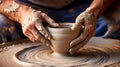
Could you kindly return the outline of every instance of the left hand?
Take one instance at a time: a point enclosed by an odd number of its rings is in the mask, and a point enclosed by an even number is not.
[[[76,28],[80,26],[82,26],[83,30],[81,31],[80,36],[75,39],[72,41],[71,40],[70,47],[71,47],[69,51],[72,55],[73,54],[76,52],[87,43],[90,39],[95,33],[96,25],[96,21],[97,19],[94,13],[86,11],[85,11],[79,15],[78,16],[76,19],[76,21],[72,28],[74,31],[75,29]]]

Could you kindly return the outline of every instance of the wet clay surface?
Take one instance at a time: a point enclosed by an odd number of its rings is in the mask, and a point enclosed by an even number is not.
[[[92,38],[86,46],[83,47],[85,48],[80,49],[76,55],[72,56],[64,56],[56,54],[52,54],[52,50],[48,47],[47,48],[44,44],[36,43],[27,42],[25,43],[15,44],[14,46],[10,46],[3,49],[1,49],[0,54],[0,67],[115,67],[120,66],[120,41],[118,40],[108,39],[104,39],[95,37],[93,38]]]

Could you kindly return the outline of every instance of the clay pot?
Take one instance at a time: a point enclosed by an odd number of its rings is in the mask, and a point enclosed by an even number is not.
[[[77,29],[73,30],[71,28],[73,24],[74,23],[60,23],[60,27],[59,28],[55,28],[48,26],[47,28],[50,33],[51,34],[53,38],[50,40],[52,45],[50,48],[52,49],[54,54],[58,54],[65,55],[71,54],[69,52],[70,46],[70,42],[74,39],[79,36],[80,32],[80,28],[75,28]]]

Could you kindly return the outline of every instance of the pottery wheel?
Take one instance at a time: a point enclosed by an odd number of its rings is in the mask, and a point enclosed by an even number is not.
[[[43,44],[37,43],[33,43],[29,42],[17,44],[18,45],[11,46],[1,49],[0,56],[0,67],[112,67],[120,66],[120,42],[119,40],[107,39],[97,38],[95,37],[90,40],[90,41],[84,48],[80,49],[77,54],[73,56],[69,56],[53,55],[52,53],[53,51],[48,47]]]

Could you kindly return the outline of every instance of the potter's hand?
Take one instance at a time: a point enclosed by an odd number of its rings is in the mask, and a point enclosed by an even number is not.
[[[86,11],[84,12],[77,16],[79,17],[76,18],[76,22],[72,27],[72,28],[74,31],[77,27],[82,26],[83,30],[81,31],[80,36],[79,36],[75,39],[73,41],[72,40],[70,44],[71,48],[69,51],[72,55],[73,54],[76,52],[87,43],[90,39],[95,33],[96,23],[96,19],[97,21],[95,14],[91,12]]]
[[[56,24],[54,20],[53,20],[44,13],[40,11],[33,10],[31,11],[32,10],[28,11],[30,10],[26,11],[26,13],[22,16],[22,20],[21,23],[23,32],[30,40],[34,42],[35,41],[39,41],[46,44],[48,47],[50,45],[50,41],[49,41],[51,38],[51,36],[45,28],[44,29],[43,22],[45,22],[54,27],[59,26],[57,23]]]

